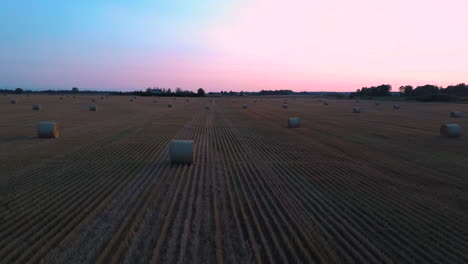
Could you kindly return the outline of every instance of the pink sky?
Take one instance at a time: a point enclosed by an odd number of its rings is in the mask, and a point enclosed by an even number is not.
[[[238,82],[250,82],[276,88],[288,86],[295,90],[353,90],[358,87],[390,82],[395,87],[406,84],[423,84],[430,83],[445,85],[468,81],[468,33],[468,20],[466,16],[468,1],[402,1],[348,0],[316,1],[298,0],[285,2],[260,0],[255,4],[236,10],[224,22],[210,29],[208,33],[209,37],[224,54],[229,54],[234,58],[225,61],[244,61],[247,65],[239,73],[249,73]]]
[[[134,90],[152,86],[191,89],[202,87],[209,91],[233,90],[253,91],[263,89],[291,89],[297,91],[353,91],[361,87],[389,83],[397,90],[400,85],[422,85],[428,83],[444,86],[468,81],[468,21],[467,16],[468,0],[392,0],[290,0],[242,0],[232,3],[209,0],[200,1],[184,0],[184,4],[163,6],[158,1],[140,0],[139,4],[121,3],[94,4],[93,8],[84,4],[78,8],[75,4],[57,7],[57,1],[42,14],[37,7],[26,10],[21,5],[16,16],[7,18],[12,29],[0,44],[0,59],[5,62],[0,68],[0,87],[51,88],[67,88],[75,86],[85,89]],[[15,12],[6,9],[10,16]]]

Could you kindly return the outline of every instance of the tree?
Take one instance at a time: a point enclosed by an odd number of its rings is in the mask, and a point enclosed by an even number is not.
[[[72,89],[72,93],[78,93],[79,91],[78,87],[73,87]]]
[[[407,86],[402,86],[399,88],[399,92],[403,95],[407,96],[411,96],[413,89],[414,88],[410,85],[405,85]]]
[[[15,91],[16,94],[19,94],[23,93],[23,89],[21,88],[16,88]]]
[[[382,85],[370,87],[362,87],[362,89],[360,90],[358,89],[355,94],[355,95],[360,96],[388,96],[390,95],[390,91],[392,88],[393,87],[389,84],[382,84]]]
[[[199,88],[197,92],[197,95],[201,97],[205,96],[205,92],[203,88]]]
[[[445,89],[441,89],[441,93],[442,92],[449,95],[460,96],[468,96],[468,85],[465,84],[465,83],[461,83],[456,85],[451,85],[449,86]]]
[[[412,95],[417,96],[423,96],[430,95],[434,95],[439,93],[439,87],[434,85],[426,84],[428,85],[420,86],[419,86],[412,91]]]

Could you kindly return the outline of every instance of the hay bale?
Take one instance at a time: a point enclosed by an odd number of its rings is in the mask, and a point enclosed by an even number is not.
[[[89,105],[88,107],[89,111],[97,111],[97,106],[95,105]]]
[[[210,107],[206,105],[207,106],[204,106],[205,111],[206,110],[210,110]]]
[[[17,99],[15,98],[11,98],[10,100],[10,104],[16,104],[17,103]]]
[[[135,99],[130,99],[130,102],[133,102],[134,100]]]
[[[456,117],[454,118],[462,117],[462,112],[458,111],[454,111],[450,112],[450,117]]]
[[[299,128],[300,126],[300,118],[294,117],[292,118],[288,118],[288,127],[291,128]]]
[[[394,104],[393,107],[393,109],[400,109],[400,105],[398,104]]]
[[[171,163],[183,163],[190,164],[193,162],[193,158],[194,148],[193,140],[172,140],[170,144],[170,148],[169,148]]]
[[[357,107],[354,107],[353,109],[353,113],[361,113],[361,108]]]
[[[457,124],[445,124],[440,127],[440,132],[441,136],[448,137],[460,137],[461,135],[461,126]]]
[[[244,109],[247,109],[248,105],[247,107],[247,104],[245,104],[241,107]]]
[[[37,104],[33,104],[32,106],[32,110],[37,110],[38,112],[41,108],[41,105]]]
[[[168,104],[168,108],[172,108],[172,104]]]
[[[323,101],[324,106],[325,105],[329,105],[329,102],[327,101]]]
[[[58,126],[56,122],[41,122],[39,123],[38,132],[38,137],[41,138],[58,138],[59,136],[59,130]]]
[[[102,100],[106,99],[102,96],[99,98]]]
[[[61,96],[58,98],[61,100],[63,100],[63,97]]]
[[[287,103],[283,103],[282,107],[284,108],[288,108],[288,104]]]
[[[157,103],[159,101],[155,100],[154,99],[153,103]]]
[[[191,101],[187,99],[186,102],[190,102]]]

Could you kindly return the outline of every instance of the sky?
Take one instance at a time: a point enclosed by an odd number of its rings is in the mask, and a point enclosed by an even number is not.
[[[206,91],[250,91],[284,89],[299,91],[354,91],[360,87],[391,83],[395,92],[402,85],[423,85],[428,83],[444,86],[468,81],[468,1],[464,0],[209,0],[77,0],[73,1],[55,0],[0,0],[0,88],[49,89],[70,89],[75,86],[83,90],[139,90],[154,86],[195,90],[202,86]]]

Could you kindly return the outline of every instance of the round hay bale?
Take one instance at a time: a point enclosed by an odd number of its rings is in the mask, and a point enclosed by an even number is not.
[[[204,106],[205,111],[206,110],[210,110],[210,107],[206,105],[207,106]]]
[[[288,127],[291,128],[299,128],[300,126],[300,118],[294,117],[292,118],[288,118]]]
[[[170,144],[170,148],[169,148],[171,163],[182,163],[191,164],[193,161],[194,145],[193,140],[172,140]]]
[[[15,98],[11,98],[10,100],[10,104],[16,104],[17,103],[17,99]]]
[[[63,100],[63,97],[61,96],[58,98],[61,100]]]
[[[88,107],[89,111],[97,111],[97,106],[95,105],[89,105]]]
[[[394,104],[393,107],[393,109],[400,109],[400,105],[398,104]]]
[[[440,127],[440,132],[441,136],[448,137],[460,137],[461,135],[461,126],[457,124],[445,124]]]
[[[247,104],[245,104],[241,107],[244,109],[247,109],[248,108]]]
[[[37,110],[38,112],[41,108],[41,105],[37,104],[33,104],[32,106],[32,110]]]
[[[458,111],[454,111],[450,112],[450,117],[456,117],[454,118],[462,117],[462,112]]]
[[[168,106],[167,104],[168,108],[172,108],[172,104],[168,104]]]
[[[134,100],[135,99],[130,99],[130,102],[133,102]]]
[[[106,99],[102,96],[99,98],[102,100]]]
[[[288,108],[288,104],[287,103],[283,103],[282,107],[284,108]]]
[[[361,113],[361,108],[357,107],[354,107],[353,109],[353,113]]]
[[[59,130],[58,126],[56,122],[40,122],[38,128],[38,137],[41,138],[58,138],[59,136]]]
[[[155,100],[154,99],[153,103],[157,103],[159,101]]]

